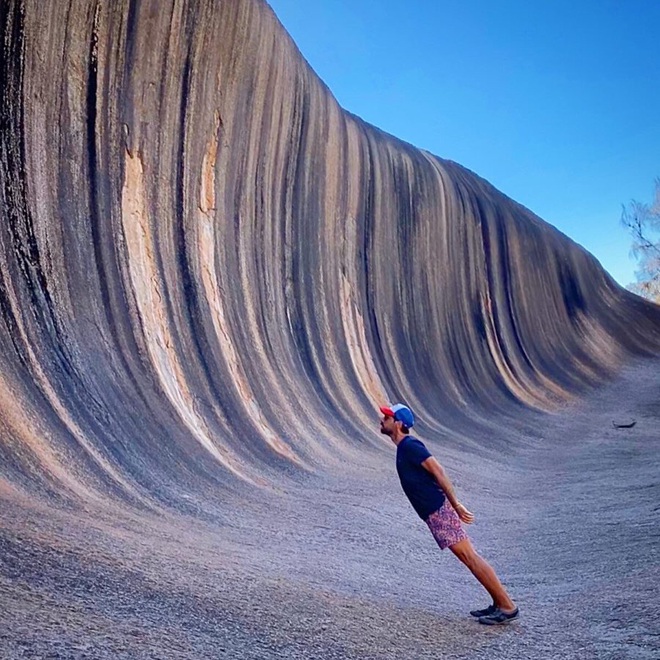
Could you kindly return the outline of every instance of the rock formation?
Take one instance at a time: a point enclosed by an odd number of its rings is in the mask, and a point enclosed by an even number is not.
[[[185,506],[191,493],[223,493],[243,483],[270,484],[282,475],[318,467],[356,452],[377,451],[377,404],[403,398],[417,411],[425,435],[504,418],[521,405],[545,410],[606,379],[630,356],[660,350],[660,309],[621,289],[589,253],[472,172],[394,138],[343,110],[309,66],[263,0],[6,0],[0,6],[2,96],[0,100],[0,498],[28,494],[63,502],[119,500],[138,506]]]

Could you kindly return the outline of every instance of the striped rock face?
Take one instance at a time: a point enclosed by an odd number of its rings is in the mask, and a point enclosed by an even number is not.
[[[619,288],[590,254],[473,173],[379,131],[342,109],[304,60],[266,3],[259,0],[5,0],[0,8],[0,28],[3,35],[0,182],[0,497],[28,493],[39,497],[100,502],[115,499],[144,506],[184,506],[189,493],[269,485],[298,470],[318,469],[378,448],[378,405],[405,400],[427,437],[446,429],[477,428],[484,418],[497,421],[519,404],[547,411],[612,374],[631,355],[660,350],[660,310]]]

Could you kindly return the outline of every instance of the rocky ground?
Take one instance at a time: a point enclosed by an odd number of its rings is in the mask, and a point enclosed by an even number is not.
[[[461,498],[478,517],[469,530],[476,546],[493,564],[521,608],[521,620],[507,627],[487,628],[470,619],[468,609],[489,603],[476,582],[448,551],[442,554],[399,490],[391,452],[331,474],[309,477],[277,494],[248,498],[218,525],[176,517],[141,516],[133,512],[47,510],[32,502],[3,499],[0,515],[0,658],[160,658],[317,659],[526,658],[660,658],[660,572],[658,566],[660,491],[660,361],[646,360],[628,366],[617,380],[553,415],[526,414],[485,441],[497,452],[446,452],[438,442],[429,445],[451,474]],[[619,430],[611,424],[635,419],[635,427]]]

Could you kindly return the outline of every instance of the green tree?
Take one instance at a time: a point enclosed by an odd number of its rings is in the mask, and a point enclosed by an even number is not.
[[[655,183],[655,192],[654,199],[651,204],[645,204],[633,200],[628,206],[623,208],[621,219],[622,224],[628,229],[632,236],[632,253],[638,261],[638,269],[635,274],[637,281],[628,286],[629,290],[660,304],[660,178],[656,178]]]

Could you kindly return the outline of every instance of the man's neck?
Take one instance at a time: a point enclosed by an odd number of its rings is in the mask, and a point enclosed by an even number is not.
[[[396,433],[395,435],[391,436],[393,443],[397,446],[405,439],[410,436],[402,433]]]

